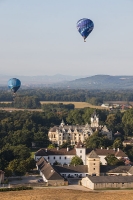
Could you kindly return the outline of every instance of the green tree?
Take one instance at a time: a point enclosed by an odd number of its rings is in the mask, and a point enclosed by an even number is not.
[[[116,148],[114,149],[118,148],[122,149],[123,147],[122,141],[121,138],[116,138],[113,143],[113,148]]]
[[[114,154],[110,154],[106,156],[105,159],[107,161],[107,165],[124,165],[124,162],[119,160],[119,159],[116,158]]]
[[[79,165],[83,165],[83,162],[81,158],[77,156],[74,156],[71,160],[70,165],[76,165],[74,166]]]

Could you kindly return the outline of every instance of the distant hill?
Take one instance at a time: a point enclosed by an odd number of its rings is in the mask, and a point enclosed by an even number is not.
[[[50,76],[44,75],[46,76],[15,76],[13,77],[18,78],[21,80],[23,88],[24,87],[48,87],[61,88],[80,89],[133,89],[133,76],[119,76],[101,75],[97,75],[84,78],[83,77],[64,75],[58,74],[56,75]],[[14,78],[11,76],[0,75],[0,85],[5,86],[7,86],[7,82],[10,78]]]
[[[65,87],[79,89],[133,89],[133,76],[119,76],[101,75],[97,75],[89,77],[85,78],[82,78],[78,79],[63,83],[59,86],[58,84],[54,85],[60,87]]]
[[[62,82],[75,80],[75,79],[83,77],[84,76],[73,76],[57,74],[56,75],[50,76],[45,75],[43,76],[20,76],[16,75],[12,76],[6,75],[0,75],[0,85],[5,86],[6,86],[9,79],[12,78],[16,78],[20,79],[23,86],[51,86],[53,84]]]

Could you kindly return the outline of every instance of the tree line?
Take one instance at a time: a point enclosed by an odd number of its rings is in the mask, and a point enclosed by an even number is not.
[[[35,88],[23,89],[19,88],[21,89],[16,93],[15,102],[16,106],[25,106],[21,103],[22,104],[17,103],[24,100],[28,107],[31,107],[31,104],[33,104],[33,107],[37,107],[40,106],[37,101],[69,101],[84,102],[88,102],[95,105],[100,105],[104,102],[109,101],[125,101],[130,102],[128,101],[133,101],[133,91],[131,90],[118,90],[120,91],[112,90],[93,90],[73,89],[65,89],[45,88]],[[0,101],[13,101],[13,97],[11,91],[1,88],[0,89]],[[32,101],[32,99],[34,99],[32,103],[28,103]]]

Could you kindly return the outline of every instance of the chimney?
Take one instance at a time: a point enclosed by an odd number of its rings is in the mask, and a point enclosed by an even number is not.
[[[117,148],[117,151],[119,151],[119,148]]]
[[[107,150],[109,150],[109,147],[107,147]]]
[[[59,149],[59,147],[57,147],[57,152]]]
[[[47,152],[47,149],[45,149],[45,152]]]
[[[103,149],[103,147],[100,148]]]
[[[69,147],[67,147],[67,151],[69,151]]]
[[[115,151],[115,148],[112,149]]]

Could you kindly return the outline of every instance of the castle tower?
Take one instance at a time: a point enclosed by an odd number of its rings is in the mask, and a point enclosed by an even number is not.
[[[88,171],[89,175],[94,176],[99,176],[100,174],[100,158],[99,157],[94,150],[92,150],[87,157],[87,159]]]
[[[65,124],[63,118],[60,125],[62,127],[64,127]]]
[[[97,128],[98,126],[99,128],[99,116],[95,114],[97,113],[95,111],[91,116],[91,127]]]

